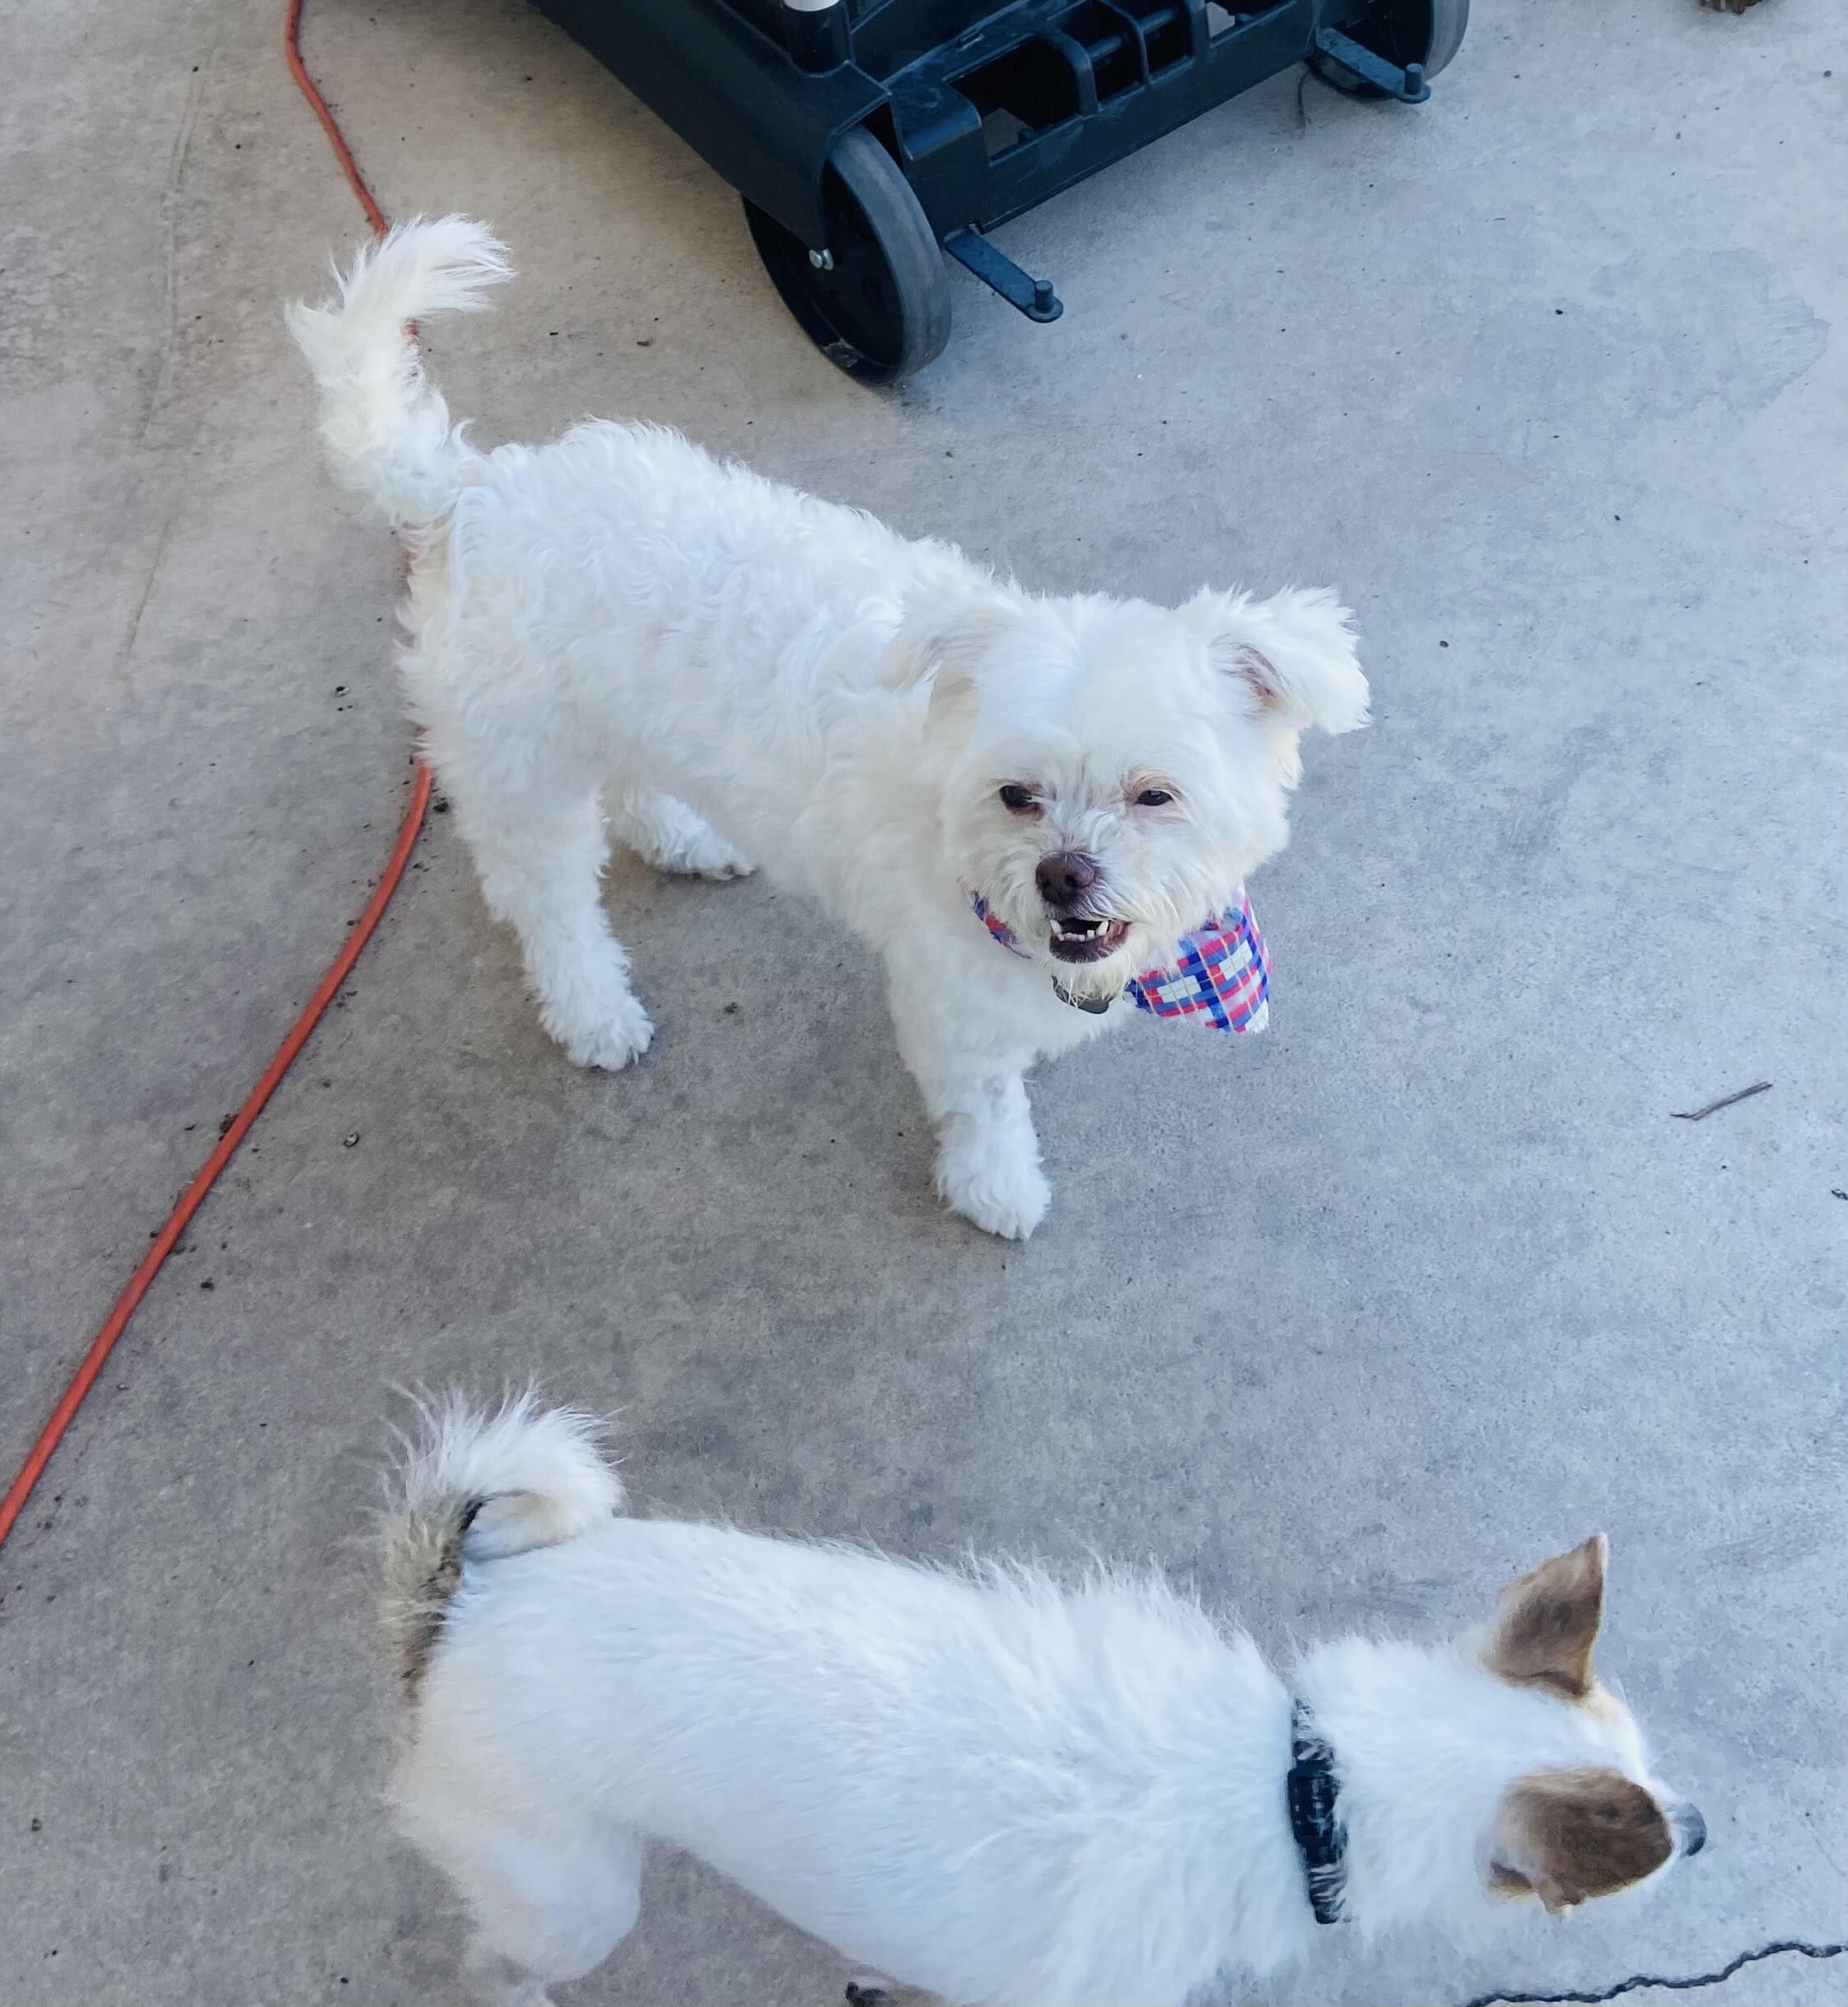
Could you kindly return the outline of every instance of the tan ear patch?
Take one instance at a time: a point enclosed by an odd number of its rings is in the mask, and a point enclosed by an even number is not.
[[[1576,1701],[1586,1699],[1593,1690],[1593,1655],[1602,1621],[1607,1548],[1605,1536],[1598,1534],[1510,1584],[1502,1593],[1482,1659],[1488,1669],[1510,1683],[1544,1685]]]
[[[927,677],[932,679],[933,707],[951,706],[971,698],[970,685],[987,651],[1018,619],[1017,611],[996,600],[969,602],[950,610],[909,607],[898,645],[886,651],[880,676],[884,687],[895,689],[912,687]]]
[[[1248,642],[1238,646],[1230,660],[1230,670],[1246,684],[1261,707],[1276,708],[1281,702],[1281,681],[1273,664],[1258,648]]]
[[[1015,610],[1003,604],[982,602],[967,606],[936,628],[926,638],[920,652],[924,668],[935,673],[939,690],[973,677],[992,646],[1017,623]]]
[[[1589,1769],[1535,1773],[1514,1784],[1503,1802],[1500,1836],[1508,1858],[1494,1869],[1495,1884],[1505,1890],[1532,1889],[1551,1913],[1560,1913],[1592,1898],[1612,1893],[1644,1879],[1662,1866],[1675,1851],[1673,1831],[1668,1817],[1647,1790],[1616,1771]]]

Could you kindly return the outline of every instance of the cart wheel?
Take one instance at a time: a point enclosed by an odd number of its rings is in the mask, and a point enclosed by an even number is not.
[[[1343,25],[1343,31],[1364,47],[1402,68],[1412,63],[1422,63],[1427,80],[1445,68],[1456,54],[1468,26],[1470,0],[1390,0],[1358,21]],[[1333,88],[1359,96],[1379,98],[1385,94],[1318,50],[1307,58],[1308,68]]]
[[[754,241],[781,296],[798,323],[833,362],[863,382],[889,383],[906,377],[935,360],[947,343],[950,330],[950,292],[939,243],[907,180],[884,148],[862,127],[838,139],[824,170],[822,194],[830,265],[818,268],[802,240],[747,199],[744,204]]]

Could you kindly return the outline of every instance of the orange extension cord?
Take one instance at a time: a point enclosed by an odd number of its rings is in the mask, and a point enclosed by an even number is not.
[[[113,1349],[168,1256],[350,973],[403,876],[423,822],[432,790],[432,773],[420,761],[410,803],[378,888],[299,1018],[207,1160],[186,1189],[102,1325],[0,1504],[0,1543],[3,1543]],[[383,235],[388,226],[325,100],[304,67],[298,45],[303,0],[289,0],[284,32],[287,66],[329,138],[338,162],[374,231]]]

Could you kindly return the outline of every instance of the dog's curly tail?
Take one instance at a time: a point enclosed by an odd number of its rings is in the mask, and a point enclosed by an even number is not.
[[[488,288],[511,277],[504,248],[481,223],[455,214],[436,221],[413,220],[359,251],[339,282],[339,300],[316,309],[298,301],[285,308],[285,320],[322,391],[320,433],[336,478],[380,506],[394,528],[415,529],[435,520],[450,506],[480,461],[425,375],[412,325],[441,310],[478,311]]]
[[[425,1669],[466,1566],[565,1542],[595,1529],[624,1507],[624,1490],[604,1447],[604,1426],[584,1410],[543,1407],[530,1391],[507,1399],[495,1411],[477,1408],[458,1392],[419,1403],[410,1429],[399,1435],[382,1522],[382,1620],[405,1680],[413,1689]]]

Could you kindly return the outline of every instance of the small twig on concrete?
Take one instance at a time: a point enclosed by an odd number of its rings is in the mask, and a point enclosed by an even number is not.
[[[1754,1084],[1716,1100],[1696,1111],[1686,1112],[1671,1112],[1671,1118],[1695,1122],[1700,1121],[1715,1113],[1769,1090],[1773,1083],[1766,1081]]]

